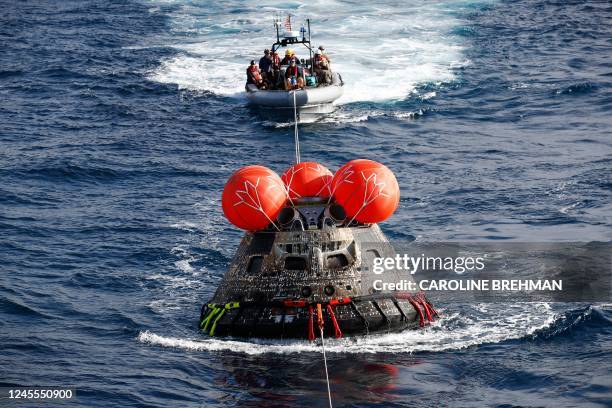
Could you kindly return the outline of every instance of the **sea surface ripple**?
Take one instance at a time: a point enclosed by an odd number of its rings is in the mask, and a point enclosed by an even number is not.
[[[221,189],[231,173],[243,165],[261,163],[281,173],[292,161],[293,139],[288,125],[262,120],[246,106],[242,89],[245,64],[270,45],[274,11],[312,18],[315,41],[323,43],[347,82],[346,93],[333,116],[301,127],[302,158],[319,161],[334,170],[350,159],[364,157],[385,163],[396,173],[403,196],[397,213],[381,226],[390,238],[400,240],[610,241],[612,237],[611,38],[612,6],[606,1],[390,1],[374,5],[348,1],[277,2],[115,1],[42,1],[4,3],[0,20],[0,302],[0,386],[75,386],[80,406],[322,406],[327,402],[319,348],[304,342],[273,342],[209,339],[196,332],[199,308],[216,290],[242,234],[224,220],[220,205]],[[609,304],[465,304],[458,298],[439,305],[444,318],[424,331],[329,342],[331,385],[336,406],[495,406],[606,407],[612,400],[611,352],[612,314]]]

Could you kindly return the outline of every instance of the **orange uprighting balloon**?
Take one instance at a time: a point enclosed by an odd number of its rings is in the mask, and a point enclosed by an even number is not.
[[[398,206],[400,195],[398,183],[393,173],[385,166],[377,162],[365,159],[356,159],[347,163],[336,172],[332,181],[332,190],[333,196],[337,203],[341,205],[345,211],[349,220],[356,220],[362,223],[375,223],[383,221],[392,215]]]
[[[281,177],[287,189],[290,200],[303,197],[314,197],[329,198],[331,194],[330,184],[334,175],[324,166],[315,162],[302,162],[289,167]]]
[[[242,229],[253,231],[263,229],[274,221],[285,204],[287,199],[286,190],[280,177],[273,171],[265,167],[255,165],[241,168],[230,177],[224,188],[222,196],[222,205],[224,214],[232,224]]]

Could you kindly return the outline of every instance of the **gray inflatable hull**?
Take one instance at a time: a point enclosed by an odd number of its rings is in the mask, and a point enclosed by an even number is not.
[[[296,91],[295,97],[299,120],[313,119],[321,115],[331,113],[336,108],[332,103],[343,95],[343,83],[339,75],[334,74],[332,84],[330,85],[304,89]],[[262,115],[274,119],[293,119],[294,114],[293,99],[293,93],[288,91],[278,90],[259,90],[255,85],[249,84],[246,87],[246,96],[251,106],[259,110]]]

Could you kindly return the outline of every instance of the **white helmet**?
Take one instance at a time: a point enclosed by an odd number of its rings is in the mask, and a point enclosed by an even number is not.
[[[321,53],[322,52],[318,49],[314,51],[315,55],[320,55]]]

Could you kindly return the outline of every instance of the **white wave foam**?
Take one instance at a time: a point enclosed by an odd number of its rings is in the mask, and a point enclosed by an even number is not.
[[[180,260],[175,262],[175,266],[182,271],[186,273],[191,273],[195,272],[195,269],[191,266],[190,262],[195,261],[195,258],[190,258],[192,259],[188,259]]]
[[[181,221],[170,225],[173,229],[174,228],[186,231],[193,232],[197,231],[200,227],[196,223],[185,221]]]
[[[457,311],[444,317],[425,329],[398,333],[339,339],[326,339],[326,351],[332,353],[372,353],[385,352],[408,353],[428,351],[440,351],[461,349],[477,345],[493,343],[522,338],[553,324],[556,317],[548,304],[525,304],[509,306],[491,305],[476,305],[473,310],[475,314],[487,316],[479,319]],[[139,334],[137,340],[147,344],[193,351],[230,351],[248,354],[258,354],[271,353],[284,354],[320,351],[320,347],[305,340],[279,341],[264,341],[260,340],[246,341],[201,337],[191,338],[165,337],[145,330]]]
[[[562,207],[558,210],[563,214],[564,214],[568,215],[570,212],[581,204],[580,202],[578,202],[565,206]]]
[[[163,61],[160,67],[149,75],[149,79],[162,83],[176,84],[181,89],[200,91],[208,91],[220,95],[234,97],[238,97],[242,96],[244,88],[244,81],[240,81],[230,78],[230,76],[241,76],[245,64],[236,63],[227,61],[223,63],[223,68],[219,67],[219,62],[208,58],[204,54],[200,57],[194,57],[185,55],[182,55]]]
[[[166,288],[166,291],[170,290],[185,289],[192,289],[197,287],[200,283],[198,279],[198,273],[194,271],[187,276],[183,276],[167,275],[158,273],[149,276],[148,275],[146,279],[160,282],[164,284]]]
[[[170,311],[180,310],[182,307],[182,305],[172,299],[158,299],[160,300],[155,300],[148,303],[148,307],[156,313],[161,315],[166,314]]]
[[[436,96],[437,95],[435,91],[430,92],[426,93],[421,96],[421,99],[425,100],[430,99]]]
[[[399,119],[407,119],[411,120],[423,115],[424,111],[420,110],[414,112],[408,111],[394,111],[385,113],[384,111],[376,110],[372,110],[364,111],[357,109],[355,110],[338,110],[319,119],[318,123],[355,123],[366,122],[371,119],[373,119],[387,115]]]
[[[200,6],[189,2],[170,14],[173,34],[165,44],[178,50],[178,55],[163,61],[148,77],[158,82],[177,84],[180,88],[210,92],[220,95],[237,97],[243,94],[246,67],[251,59],[258,59],[264,48],[270,47],[274,34],[270,16],[276,11],[297,13],[294,19],[299,25],[304,17],[311,17],[314,45],[324,44],[332,60],[333,68],[341,73],[346,83],[344,95],[337,103],[343,104],[359,101],[379,101],[403,99],[413,91],[417,85],[425,82],[438,83],[454,80],[453,69],[469,63],[463,54],[464,46],[449,32],[462,22],[450,12],[456,3],[459,7],[464,3],[458,0],[435,4],[415,0],[382,7],[345,1],[335,1],[332,8],[328,1],[312,1],[302,4],[296,4],[285,10],[279,10],[277,1],[264,0],[254,5],[247,3],[231,3],[219,8],[204,4]],[[305,49],[297,48],[298,56],[306,57]]]

